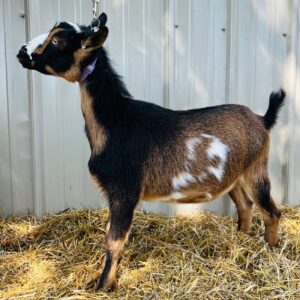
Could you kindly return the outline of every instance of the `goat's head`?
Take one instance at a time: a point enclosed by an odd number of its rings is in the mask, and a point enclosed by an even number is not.
[[[80,81],[81,76],[86,66],[94,60],[99,49],[105,41],[108,35],[108,29],[105,25],[107,20],[106,14],[102,13],[98,19],[93,22],[92,26],[79,26],[73,23],[63,22],[56,24],[49,32],[39,36],[21,47],[17,57],[24,68],[36,70],[44,74],[53,75],[62,77],[71,82]],[[100,30],[92,30],[93,25],[98,25]]]

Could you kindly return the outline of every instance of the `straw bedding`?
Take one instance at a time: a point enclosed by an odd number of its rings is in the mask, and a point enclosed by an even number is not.
[[[95,294],[91,288],[100,272],[100,263],[104,253],[104,227],[107,216],[107,210],[72,210],[56,215],[47,215],[39,222],[34,217],[21,218],[11,217],[0,219],[0,299],[143,299],[147,300],[162,299],[300,299],[300,209],[284,208],[280,232],[280,243],[278,248],[271,250],[263,242],[263,225],[261,220],[255,213],[252,237],[236,231],[236,218],[220,216],[208,212],[202,213],[195,217],[176,217],[168,218],[140,212],[136,212],[129,241],[124,249],[118,273],[120,289],[112,294],[101,292]]]

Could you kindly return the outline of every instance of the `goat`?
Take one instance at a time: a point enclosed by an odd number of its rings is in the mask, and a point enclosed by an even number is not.
[[[108,200],[109,208],[109,217],[106,229],[106,253],[103,263],[103,272],[97,283],[96,288],[114,289],[117,285],[116,273],[119,255],[128,237],[134,210],[140,200],[152,201],[159,200],[174,203],[200,203],[218,198],[228,193],[236,206],[238,215],[238,229],[249,234],[252,218],[252,207],[254,203],[261,209],[265,227],[265,240],[271,247],[276,245],[278,239],[277,233],[281,212],[270,195],[270,181],[268,173],[268,158],[271,128],[275,125],[278,112],[284,103],[285,93],[282,89],[270,95],[268,110],[264,116],[259,116],[244,106],[231,104],[184,111],[174,111],[149,103],[133,99],[120,78],[113,69],[103,45],[108,35],[108,29],[105,25],[107,18],[104,12],[99,18],[99,30],[93,30],[89,27],[63,22],[56,24],[50,32],[34,39],[22,47],[17,56],[24,68],[36,70],[45,74],[59,76],[71,82],[79,82],[81,97],[81,107],[85,121],[85,128],[91,151],[91,155],[88,164],[91,175]]]

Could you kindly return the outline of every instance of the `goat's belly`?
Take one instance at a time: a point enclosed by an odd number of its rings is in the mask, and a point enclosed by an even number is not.
[[[170,203],[192,204],[201,203],[214,200],[223,196],[229,192],[233,189],[236,183],[236,181],[225,188],[221,190],[213,192],[208,192],[193,190],[189,190],[175,191],[168,195],[145,195],[140,199],[143,201],[160,201]]]
[[[154,196],[145,196],[140,200],[145,201],[160,201],[170,203],[197,203],[206,202],[212,200],[213,200],[212,195],[209,193],[189,193],[175,192],[169,195],[161,196],[156,195]]]

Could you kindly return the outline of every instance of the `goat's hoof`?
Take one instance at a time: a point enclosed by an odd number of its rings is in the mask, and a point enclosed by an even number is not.
[[[242,232],[248,235],[250,235],[251,231],[251,220],[245,220],[243,221],[239,220],[237,226],[237,231]]]
[[[278,246],[278,238],[275,234],[275,237],[274,235],[272,236],[265,234],[264,238],[266,242],[271,249],[277,246]]]
[[[250,235],[251,237],[251,229],[247,227],[246,228],[244,227],[238,227],[237,230],[239,232],[241,232],[247,235]]]
[[[118,283],[116,279],[110,280],[111,281],[106,281],[101,278],[100,278],[97,283],[95,287],[95,291],[101,290],[105,290],[106,291],[111,292],[117,289],[118,287]]]

